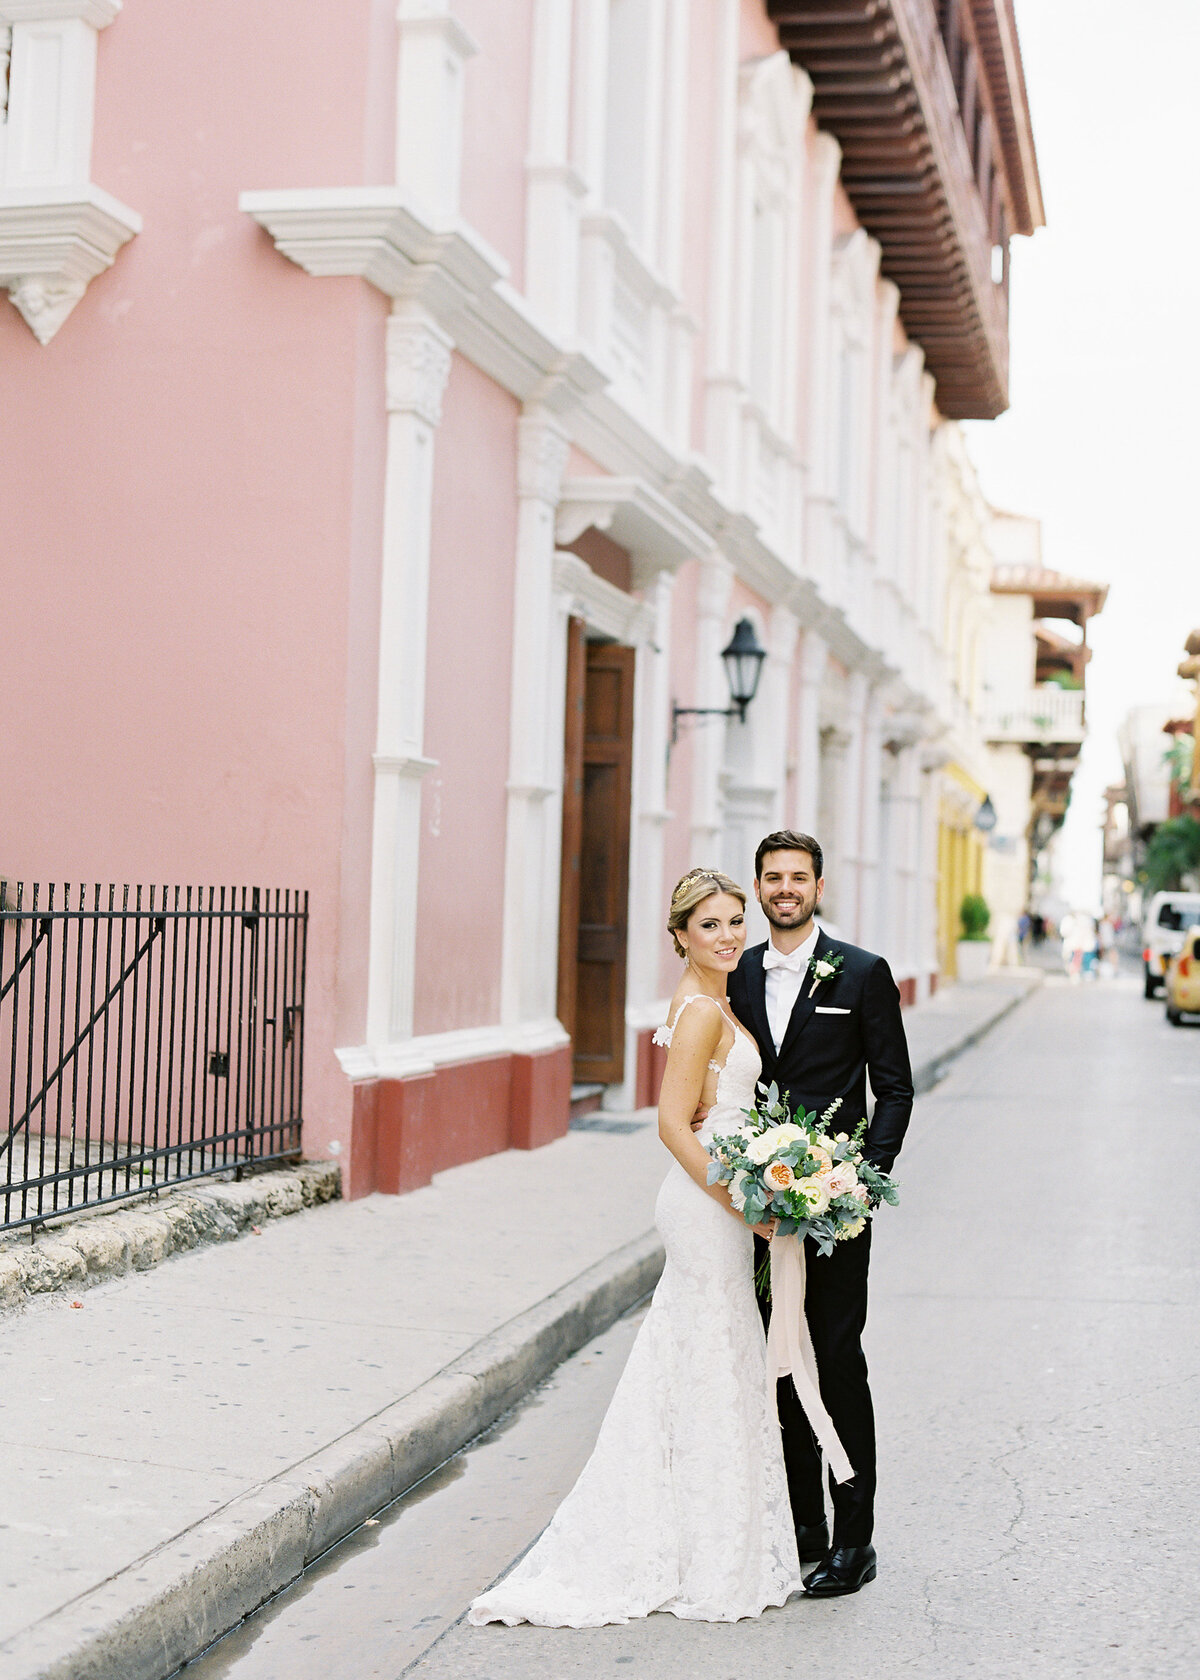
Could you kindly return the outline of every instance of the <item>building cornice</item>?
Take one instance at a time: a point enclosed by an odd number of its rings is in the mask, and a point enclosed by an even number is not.
[[[826,640],[834,657],[875,684],[892,680],[899,674],[848,622],[844,613],[823,600],[817,581],[800,574],[767,540],[751,515],[729,508],[715,491],[711,473],[696,457],[681,457],[608,389],[605,376],[588,357],[546,332],[508,281],[505,261],[457,218],[434,227],[395,186],[243,192],[239,206],[268,232],[282,254],[314,276],[359,276],[392,298],[427,309],[461,354],[521,401],[559,414],[571,439],[612,476],[567,480],[568,502],[576,506],[559,531],[578,524],[584,499],[616,540],[635,548],[639,536],[668,567],[719,549],[729,556],[740,579],[772,605],[785,606]]]

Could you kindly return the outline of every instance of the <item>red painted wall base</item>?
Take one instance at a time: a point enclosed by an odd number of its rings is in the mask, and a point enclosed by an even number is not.
[[[667,1057],[667,1049],[653,1042],[653,1029],[646,1029],[638,1034],[635,1088],[635,1107],[642,1108],[657,1105]]]
[[[350,1157],[344,1180],[347,1200],[378,1191],[396,1194],[429,1183],[435,1172],[511,1147],[531,1149],[565,1134],[569,1119],[572,1051],[566,1045],[548,1052],[508,1056],[448,1066],[409,1079],[368,1081],[354,1087]]]

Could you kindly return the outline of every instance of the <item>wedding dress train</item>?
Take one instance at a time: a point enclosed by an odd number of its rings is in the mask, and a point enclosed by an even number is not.
[[[766,1379],[765,1337],[753,1290],[753,1237],[673,1163],[657,1198],[655,1219],[666,1249],[665,1268],[585,1468],[542,1536],[504,1580],[474,1601],[468,1619],[477,1625],[493,1621],[582,1628],[623,1622],[661,1610],[682,1618],[721,1622],[759,1615],[767,1605],[781,1605],[802,1585],[772,1385]],[[761,1062],[753,1042],[739,1030],[718,1077],[715,1103],[698,1135],[702,1142],[733,1129],[753,1102]]]

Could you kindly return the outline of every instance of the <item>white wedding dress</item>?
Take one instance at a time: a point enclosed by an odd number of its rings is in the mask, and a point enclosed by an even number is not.
[[[656,1200],[656,1223],[667,1251],[665,1268],[585,1468],[542,1536],[505,1579],[473,1602],[468,1619],[477,1625],[492,1621],[581,1628],[621,1622],[662,1610],[681,1618],[720,1622],[758,1616],[768,1605],[782,1605],[802,1584],[772,1385],[766,1381],[765,1336],[753,1289],[753,1237],[749,1228],[736,1222],[674,1162]],[[718,1077],[715,1103],[698,1135],[702,1142],[735,1128],[753,1102],[761,1063],[754,1043],[739,1030]],[[660,1029],[659,1042],[670,1042],[670,1029]]]

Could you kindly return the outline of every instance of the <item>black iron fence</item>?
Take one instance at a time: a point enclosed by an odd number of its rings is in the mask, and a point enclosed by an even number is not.
[[[5,888],[0,903],[0,1110],[7,1105],[7,1131],[0,1131],[0,1228],[34,1224],[72,1209],[105,1203],[227,1169],[298,1155],[301,1143],[307,893],[254,888],[77,888]]]

